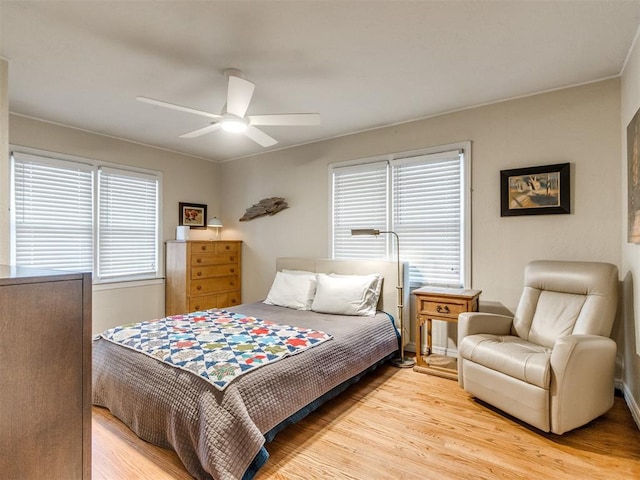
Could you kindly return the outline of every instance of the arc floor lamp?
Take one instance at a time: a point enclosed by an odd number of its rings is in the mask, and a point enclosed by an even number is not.
[[[378,236],[381,234],[386,234],[393,235],[395,239],[396,247],[397,277],[397,287],[398,294],[397,311],[400,328],[400,356],[391,360],[392,365],[402,368],[409,368],[415,365],[415,360],[405,358],[404,351],[404,287],[403,276],[401,271],[400,254],[400,244],[399,237],[395,231],[383,231],[376,229],[351,229],[351,236]]]

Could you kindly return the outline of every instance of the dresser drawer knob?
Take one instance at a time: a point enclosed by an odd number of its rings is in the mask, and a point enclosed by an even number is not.
[[[229,257],[230,261],[235,261],[235,257],[233,256],[231,256]]]
[[[197,276],[201,276],[202,274],[201,270],[200,272],[199,270],[197,273]]]
[[[198,263],[202,263],[202,259],[201,258],[197,258],[196,261]]]
[[[438,305],[436,309],[437,312],[440,313],[449,314],[450,312],[449,307],[447,306],[442,307],[441,305]]]
[[[196,289],[199,291],[203,288],[202,287],[201,285],[197,285]]]
[[[229,282],[230,286],[234,286],[235,284],[235,282],[233,281],[231,281]]]
[[[201,248],[204,252],[205,251],[207,250],[207,246],[206,245],[202,245]]]
[[[225,248],[227,250],[231,249],[230,248],[230,245],[226,245]]]
[[[196,311],[200,310],[200,306],[199,305],[195,305],[194,308]]]
[[[235,273],[235,269],[233,268],[231,268],[230,271],[230,273]]]

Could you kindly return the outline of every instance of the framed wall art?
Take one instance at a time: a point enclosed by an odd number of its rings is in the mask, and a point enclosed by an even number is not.
[[[179,202],[179,226],[188,226],[191,228],[199,228],[206,229],[207,209],[207,205],[203,204],[196,204]]]
[[[500,171],[501,200],[501,216],[539,215],[544,214],[570,214],[570,163],[558,164],[506,170]]]
[[[627,194],[628,198],[628,243],[640,243],[640,123],[640,110],[638,110],[627,127],[627,148],[628,170],[628,190]]]

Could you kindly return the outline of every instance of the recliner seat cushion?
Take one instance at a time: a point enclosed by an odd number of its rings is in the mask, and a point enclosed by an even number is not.
[[[503,336],[487,334],[478,334],[465,337],[459,347],[459,355],[464,359],[503,373],[514,378],[539,387],[548,390],[550,385],[551,373],[550,365],[551,349],[532,343],[515,336]]]

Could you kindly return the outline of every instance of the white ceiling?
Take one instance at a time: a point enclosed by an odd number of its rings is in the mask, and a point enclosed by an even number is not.
[[[193,139],[179,139],[180,135],[208,124],[206,118],[136,102],[135,98],[141,95],[220,114],[225,102],[226,81],[222,71],[233,66],[257,86],[248,113],[319,112],[323,121],[319,127],[260,127],[279,141],[271,150],[301,144],[496,101],[574,85],[619,75],[640,23],[640,0],[476,1],[194,1],[186,0],[164,1],[0,1],[0,55],[9,61],[9,111],[217,161],[221,161],[266,151],[247,138],[220,131]]]

